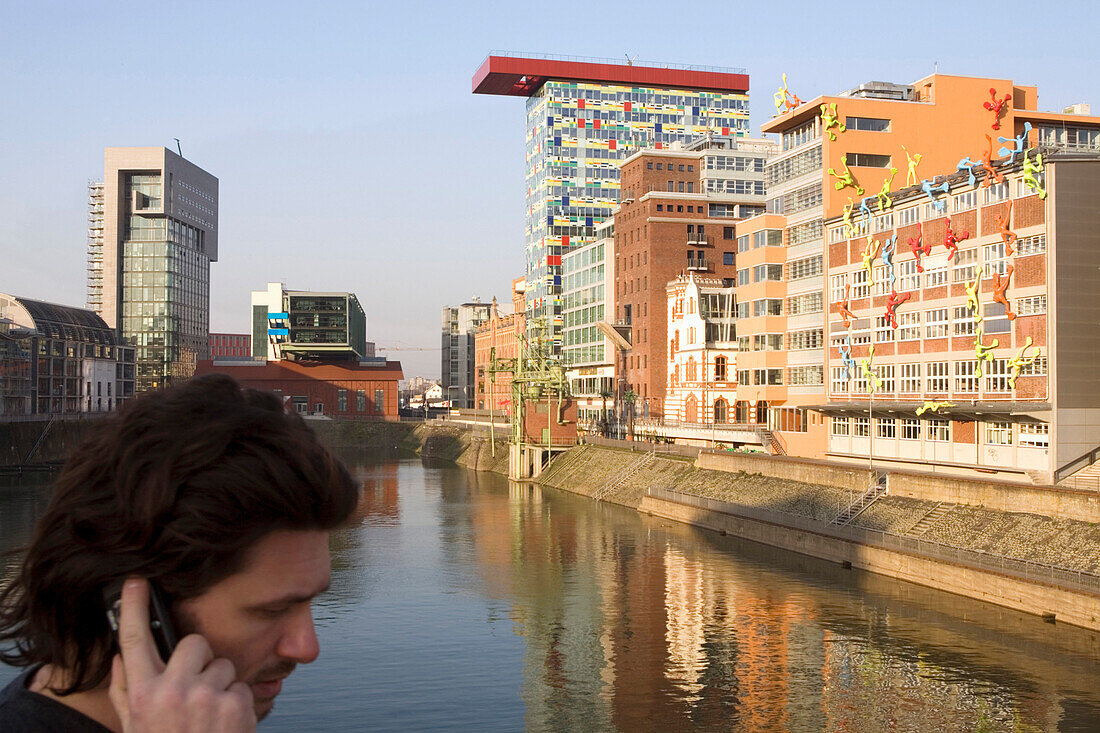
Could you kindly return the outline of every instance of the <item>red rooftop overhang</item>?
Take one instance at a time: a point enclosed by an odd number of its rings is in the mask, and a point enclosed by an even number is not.
[[[531,96],[549,79],[615,84],[629,86],[647,86],[735,93],[747,93],[750,79],[746,73],[701,67],[665,67],[566,60],[550,58],[531,58],[490,55],[474,75],[472,83],[473,93],[518,96]]]

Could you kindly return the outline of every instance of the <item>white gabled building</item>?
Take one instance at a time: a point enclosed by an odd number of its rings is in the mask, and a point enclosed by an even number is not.
[[[721,278],[699,276],[689,270],[666,286],[669,343],[668,352],[668,375],[665,422],[704,424],[734,422],[732,409],[737,393],[736,370],[737,344],[735,328],[735,288],[723,286]]]

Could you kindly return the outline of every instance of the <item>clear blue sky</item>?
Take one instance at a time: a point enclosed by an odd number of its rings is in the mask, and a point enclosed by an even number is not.
[[[439,308],[477,296],[508,302],[509,281],[523,269],[524,108],[519,98],[472,96],[470,79],[490,48],[740,67],[750,72],[753,134],[774,110],[771,96],[785,71],[792,90],[804,98],[840,91],[872,79],[908,83],[932,72],[999,77],[1038,86],[1040,110],[1085,101],[1100,111],[1099,11],[1093,2],[723,3],[479,3],[187,2],[15,2],[4,4],[0,39],[0,291],[82,306],[85,294],[86,182],[101,177],[104,146],[182,145],[185,156],[220,178],[220,261],[212,266],[211,329],[246,332],[250,291],[280,279],[293,289],[354,290],[368,313],[368,337],[382,344],[438,348]],[[408,375],[439,376],[439,351],[392,352]]]

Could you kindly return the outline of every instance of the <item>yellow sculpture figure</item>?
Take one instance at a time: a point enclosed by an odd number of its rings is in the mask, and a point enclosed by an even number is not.
[[[856,228],[852,221],[852,214],[856,203],[849,197],[848,201],[843,210],[843,217],[845,237],[850,239],[856,235]]]
[[[831,166],[828,170],[828,173],[838,179],[834,184],[835,190],[840,190],[848,186],[850,186],[855,189],[858,196],[862,196],[864,192],[864,188],[857,183],[846,162],[846,154],[841,156],[841,160],[843,167],[843,173],[837,173]]]
[[[859,361],[861,370],[864,376],[868,381],[868,393],[872,394],[881,388],[882,380],[878,377],[876,372],[872,369],[872,365],[874,353],[874,346],[872,343],[869,347],[868,356]]]
[[[1025,356],[1027,349],[1031,347],[1033,343],[1032,337],[1028,336],[1025,343],[1021,348],[1017,355],[1008,360],[1007,365],[1011,372],[1008,382],[1011,389],[1016,389],[1016,381],[1023,367],[1034,363],[1041,354],[1041,350],[1036,346],[1036,353],[1029,357]]]
[[[978,293],[981,279],[981,273],[979,269],[973,281],[965,287],[967,295],[966,305],[973,311],[975,323],[979,324],[983,321]]]
[[[993,357],[992,350],[998,347],[1000,339],[994,338],[989,346],[985,346],[981,342],[984,336],[983,329],[979,327],[975,344],[975,357],[977,361],[977,366],[975,370],[975,377],[979,378],[983,376],[982,363],[984,361],[993,362]]]
[[[868,283],[872,288],[875,284],[873,273],[873,261],[878,252],[880,245],[879,240],[873,240],[871,236],[867,236],[864,250],[861,256],[862,262],[862,269],[866,270]]]
[[[1029,158],[1026,151],[1023,157],[1023,169],[1024,175],[1023,179],[1028,188],[1038,193],[1040,199],[1045,199],[1047,195],[1046,190],[1039,184],[1038,175],[1042,173],[1043,161],[1041,153],[1036,152],[1035,160],[1033,161]]]
[[[923,157],[921,153],[910,154],[906,148],[902,146],[907,158],[908,169],[906,183],[907,186],[915,186],[919,181],[916,171],[916,169]]]
[[[888,195],[892,185],[892,181],[899,170],[891,166],[889,178],[884,179],[881,189],[876,195],[879,214],[883,212],[884,208],[892,208],[892,201]]]
[[[938,414],[941,409],[955,406],[955,404],[949,401],[941,401],[937,402],[931,401],[926,401],[922,406],[916,410],[916,415],[920,416],[926,411]]]
[[[838,132],[842,132],[846,131],[846,126],[840,122],[837,113],[837,103],[820,104],[822,127],[822,131],[829,136],[829,139],[835,141],[837,138],[836,134],[830,128],[836,128]]]
[[[774,94],[774,101],[777,112],[776,116],[789,111],[801,105],[802,101],[798,96],[793,94],[789,91],[786,74],[782,74],[782,85],[778,91]]]

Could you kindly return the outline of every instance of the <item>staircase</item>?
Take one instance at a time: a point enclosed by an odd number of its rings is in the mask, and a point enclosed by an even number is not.
[[[766,446],[770,449],[773,455],[779,455],[783,456],[787,455],[786,450],[776,434],[770,430],[761,428],[756,431]]]
[[[912,527],[905,534],[914,537],[919,537],[926,533],[933,525],[958,505],[955,503],[939,502],[930,510]]]
[[[656,457],[656,452],[650,452],[645,454],[639,459],[611,479],[593,494],[594,501],[601,501],[605,499],[620,486],[654,461]]]
[[[873,479],[870,488],[862,495],[846,507],[832,520],[831,524],[839,526],[845,526],[868,507],[887,493],[888,487],[886,474],[876,474]]]
[[[1078,471],[1059,482],[1059,485],[1070,488],[1090,490],[1100,490],[1100,464],[1093,463]]]
[[[33,446],[23,461],[23,464],[30,464],[33,457],[50,431],[55,421],[55,420],[52,416],[46,426],[40,434]]]

